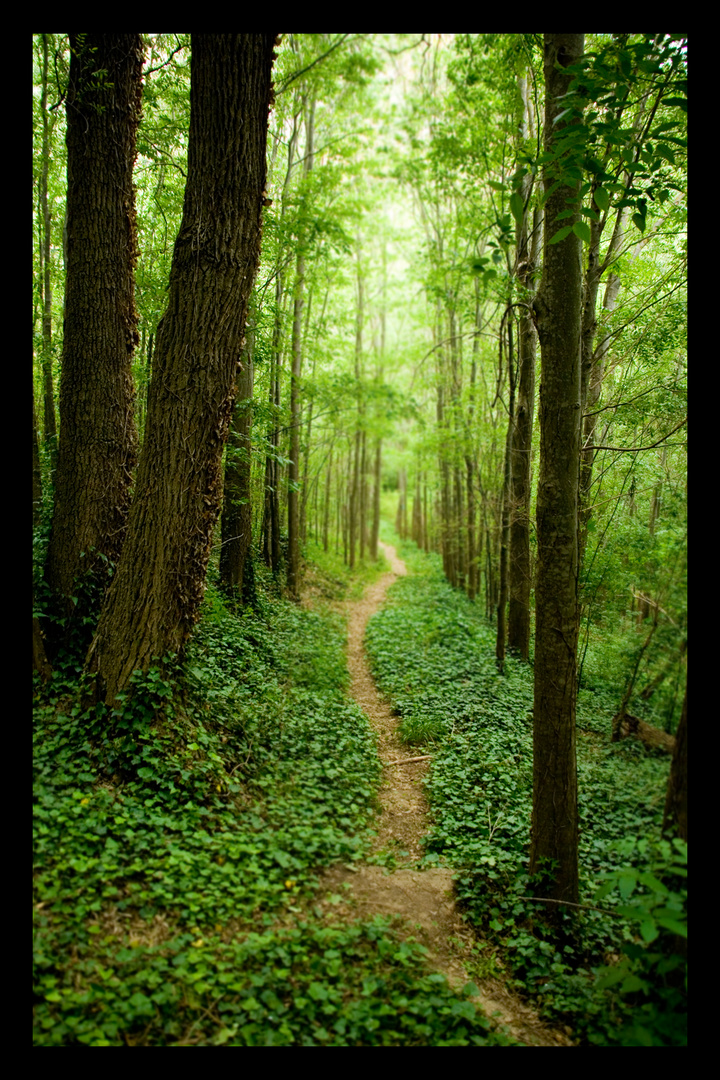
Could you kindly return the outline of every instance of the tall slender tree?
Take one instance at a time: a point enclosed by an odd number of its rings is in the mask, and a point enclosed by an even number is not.
[[[197,619],[221,496],[221,461],[234,399],[238,365],[243,345],[248,302],[259,259],[265,178],[268,110],[272,97],[273,34],[201,34],[192,36],[191,103],[187,177],[182,222],[174,248],[167,309],[158,329],[145,435],[126,541],[87,659],[87,669],[98,674],[98,694],[111,705],[134,671],[181,649]]]
[[[52,217],[48,192],[48,176],[50,167],[54,121],[48,107],[49,60],[50,35],[42,33],[42,84],[40,104],[43,128],[42,141],[42,157],[39,198],[42,221],[42,239],[40,247],[43,303],[42,324],[43,347],[42,352],[43,387],[44,442],[50,453],[51,469],[55,469],[57,461],[57,428],[54,398],[52,363],[52,254],[51,237]]]
[[[530,557],[530,493],[532,434],[535,406],[536,331],[528,307],[521,307],[518,321],[518,362],[517,397],[512,430],[511,457],[512,512],[510,526],[510,566],[508,622],[508,645],[525,660],[529,657],[531,572]],[[516,222],[516,245],[515,274],[523,297],[529,299],[532,294],[539,247],[541,216],[537,208],[530,218],[531,174],[527,171],[521,181],[518,193],[521,204]],[[527,79],[524,75],[518,81],[522,106],[521,135],[523,142],[532,136],[534,127]]]
[[[139,34],[70,34],[71,61],[67,105],[67,260],[64,337],[60,386],[60,431],[53,517],[45,576],[65,619],[73,612],[74,583],[81,569],[96,570],[119,557],[125,531],[136,450],[131,359],[138,340],[134,293],[134,269],[137,252],[133,180],[137,128],[140,116],[143,45]]]
[[[558,153],[577,118],[563,116],[562,96],[568,92],[570,77],[564,70],[584,53],[584,34],[547,34],[544,39],[545,103],[544,149],[548,160],[555,159],[555,168],[544,167],[546,229],[542,281],[534,302],[541,350],[540,429],[540,470],[537,499],[538,569],[536,587],[536,619],[534,679],[533,790],[530,872],[549,871],[549,884],[543,886],[552,900],[578,901],[578,827],[576,749],[575,735],[578,571],[578,508],[580,409],[580,363],[582,303],[582,247],[579,233],[571,227],[580,220],[579,205],[581,181],[579,171],[564,174]],[[567,235],[557,242],[558,214],[571,226]],[[565,218],[569,204],[573,213]]]
[[[228,595],[254,603],[254,579],[251,548],[252,532],[251,467],[252,402],[254,377],[253,346],[255,333],[250,330],[242,360],[242,367],[238,378],[237,399],[232,419],[227,451],[223,490],[223,508],[221,524],[221,550],[219,564],[220,580]]]

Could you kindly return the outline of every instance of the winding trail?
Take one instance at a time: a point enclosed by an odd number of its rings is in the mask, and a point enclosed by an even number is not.
[[[458,990],[469,980],[466,966],[477,940],[455,906],[452,871],[444,868],[415,869],[422,855],[421,840],[426,833],[428,808],[422,783],[428,768],[428,760],[392,765],[413,755],[397,736],[398,721],[386,699],[377,691],[362,642],[369,618],[381,607],[390,586],[408,571],[392,546],[380,543],[392,569],[367,589],[361,600],[348,605],[348,666],[351,678],[351,694],[364,711],[378,734],[378,751],[385,768],[379,795],[381,806],[373,852],[394,855],[398,868],[390,874],[383,866],[363,863],[331,867],[321,878],[320,904],[331,918],[371,918],[377,914],[399,916],[410,933],[428,949],[428,962]],[[546,1029],[535,1013],[496,979],[474,980],[481,990],[476,1002],[488,1016],[494,1015],[512,1036],[528,1045],[573,1045],[564,1033]]]

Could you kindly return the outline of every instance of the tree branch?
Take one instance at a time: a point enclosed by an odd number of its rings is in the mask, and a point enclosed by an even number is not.
[[[600,445],[592,445],[583,447],[583,450],[608,450],[620,452],[638,452],[651,449],[659,445],[669,438],[687,422],[687,417],[684,417],[679,424],[663,437],[652,444],[646,446],[629,448]]]
[[[293,73],[288,77],[280,88],[275,91],[276,99],[281,93],[285,92],[291,83],[326,58],[351,35],[345,34],[323,54],[317,58],[304,68]]]

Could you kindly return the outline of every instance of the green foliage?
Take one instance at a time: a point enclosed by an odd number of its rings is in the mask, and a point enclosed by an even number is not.
[[[509,657],[504,677],[498,674],[494,661],[495,632],[472,603],[443,579],[438,556],[427,557],[408,541],[400,551],[415,573],[394,584],[388,603],[369,623],[366,643],[376,677],[402,717],[400,731],[415,744],[421,731],[432,735],[422,743],[434,753],[427,786],[433,824],[425,842],[427,862],[447,861],[456,871],[456,890],[475,925],[502,956],[520,990],[537,995],[546,1014],[568,1023],[588,1043],[675,1044],[684,1042],[684,991],[675,985],[684,964],[672,951],[673,935],[685,932],[685,892],[681,881],[685,848],[662,841],[651,845],[646,837],[660,835],[668,765],[667,755],[649,753],[636,741],[609,742],[611,718],[617,706],[617,692],[584,690],[578,702],[578,770],[582,909],[563,915],[559,933],[542,921],[542,879],[531,883],[526,874],[532,801],[532,668]],[[595,910],[598,879],[606,882],[601,899],[617,884],[626,903]],[[594,977],[612,953],[626,958],[601,980]]]
[[[618,1013],[619,1029],[614,1032],[616,1041],[622,1045],[685,1045],[687,1037],[687,986],[686,963],[687,915],[687,844],[680,839],[664,840],[651,844],[646,839],[636,840],[630,837],[616,846],[624,859],[642,859],[643,868],[627,865],[602,875],[606,879],[595,895],[595,902],[615,899],[615,889],[620,900],[616,908],[618,914],[624,916],[634,930],[633,940],[622,943],[622,956],[616,963],[599,967],[596,972],[596,989],[603,991],[614,987],[621,1000],[615,1006]]]
[[[299,918],[295,926],[246,935],[242,940],[224,940],[216,934],[200,937],[185,932],[159,945],[135,944],[118,948],[118,942],[95,922],[92,949],[80,949],[73,965],[73,984],[65,983],[52,974],[39,956],[36,1017],[43,1045],[227,1045],[231,1046],[416,1045],[508,1045],[508,1039],[489,1030],[490,1024],[467,998],[474,988],[471,984],[460,996],[451,991],[443,976],[424,971],[422,946],[397,938],[387,921],[379,918],[373,922],[342,927],[322,926]]]
[[[37,703],[34,733],[34,1004],[36,1045],[486,1045],[506,1042],[463,994],[456,995],[441,976],[428,974],[421,946],[402,941],[386,922],[335,928],[301,914],[315,887],[318,866],[357,859],[365,848],[380,771],[373,734],[358,707],[347,700],[343,625],[337,616],[316,614],[260,595],[257,612],[234,613],[211,586],[198,629],[181,668],[170,657],[144,675],[137,672],[117,709],[83,708],[81,687],[66,683],[63,698],[50,693]]]

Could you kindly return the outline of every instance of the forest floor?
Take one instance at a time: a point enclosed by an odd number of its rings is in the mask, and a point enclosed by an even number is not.
[[[395,869],[367,862],[333,866],[323,873],[315,905],[331,920],[358,918],[369,919],[378,914],[397,917],[399,926],[426,948],[430,965],[446,976],[451,986],[458,991],[471,979],[473,954],[477,955],[478,940],[454,903],[453,871],[440,867],[419,868],[423,853],[421,842],[428,829],[428,807],[422,786],[429,760],[407,760],[421,755],[402,744],[397,732],[398,721],[386,699],[377,690],[362,643],[369,618],[380,608],[392,583],[408,571],[392,546],[380,543],[392,569],[367,588],[361,600],[344,604],[348,622],[348,663],[351,679],[350,692],[377,732],[379,754],[385,768],[379,796],[381,805],[372,855],[384,855],[399,866]],[[487,1016],[492,1017],[514,1038],[527,1045],[574,1045],[566,1033],[546,1027],[535,1012],[497,978],[472,978],[480,992],[474,1000]]]

